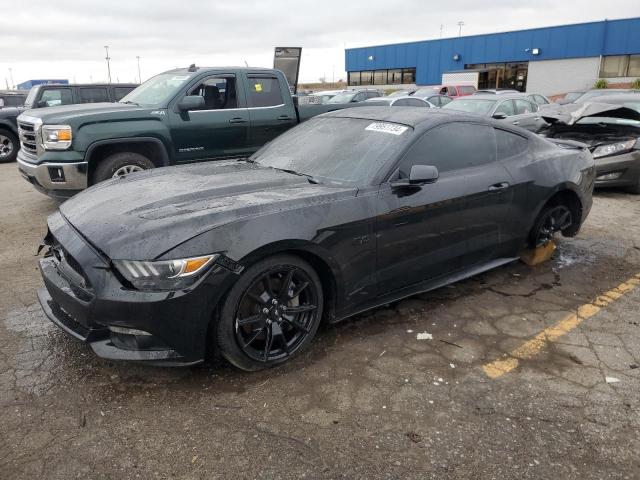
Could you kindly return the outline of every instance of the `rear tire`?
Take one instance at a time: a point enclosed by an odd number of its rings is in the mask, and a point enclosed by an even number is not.
[[[225,299],[219,315],[213,328],[214,347],[218,347],[222,356],[233,365],[245,371],[257,371],[284,363],[307,348],[314,337],[321,322],[323,310],[323,294],[321,282],[315,270],[305,261],[296,256],[283,254],[266,258],[249,267],[232,287]]]
[[[14,133],[9,130],[0,129],[0,163],[9,163],[15,161],[18,151],[20,147],[18,137]]]
[[[123,152],[110,155],[99,161],[97,166],[93,175],[93,184],[101,182],[113,178],[144,170],[150,169],[155,167],[152,161],[140,154],[131,152]]]
[[[565,204],[560,199],[545,206],[540,213],[537,218],[532,229],[531,229],[527,243],[529,248],[537,248],[545,245],[551,241],[557,232],[568,232],[574,221],[574,215],[570,206]]]

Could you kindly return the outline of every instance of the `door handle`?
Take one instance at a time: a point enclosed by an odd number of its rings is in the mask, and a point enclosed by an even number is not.
[[[230,125],[231,124],[242,124],[247,122],[246,119],[240,117],[236,117],[229,120]]]
[[[513,121],[512,124],[514,125],[518,125],[519,123],[519,121],[515,120],[517,121]]]
[[[281,121],[290,121],[292,120],[291,117],[290,117],[286,115],[283,115],[276,118],[278,119],[276,120]]]
[[[499,193],[509,188],[510,184],[507,182],[502,182],[489,186],[487,190],[491,193]]]

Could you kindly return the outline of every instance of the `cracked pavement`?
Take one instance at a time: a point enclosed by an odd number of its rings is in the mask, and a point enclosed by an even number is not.
[[[282,368],[250,374],[220,365],[186,369],[163,369],[98,360],[89,348],[58,330],[42,315],[34,292],[41,282],[34,253],[45,231],[45,219],[57,206],[20,179],[15,164],[0,165],[0,226],[0,477],[10,479],[135,479],[292,478],[513,479],[640,479],[640,287],[628,292],[532,357],[520,360],[518,367],[495,380],[486,376],[481,366],[503,356],[597,296],[640,273],[640,197],[613,191],[597,192],[592,213],[578,238],[560,240],[553,260],[533,268],[518,262],[454,285],[398,302],[320,331],[310,350]],[[418,333],[430,333],[431,339],[417,340]]]

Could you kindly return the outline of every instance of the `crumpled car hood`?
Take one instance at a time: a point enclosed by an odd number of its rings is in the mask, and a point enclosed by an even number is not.
[[[640,112],[630,108],[618,105],[594,102],[588,102],[581,104],[574,104],[558,105],[557,108],[549,108],[540,111],[541,115],[545,121],[552,124],[557,123],[561,123],[567,125],[573,125],[583,118],[592,117],[605,117],[616,118],[640,121]]]
[[[154,169],[101,183],[80,193],[61,205],[60,212],[75,229],[91,243],[112,259],[147,260],[157,258],[178,245],[214,228],[239,220],[325,202],[348,195],[355,196],[357,189],[353,187],[340,187],[312,184],[304,177],[246,162],[232,161],[219,161]]]

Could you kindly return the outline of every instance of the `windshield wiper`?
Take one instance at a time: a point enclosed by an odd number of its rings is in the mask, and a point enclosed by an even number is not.
[[[121,101],[118,103],[127,104],[132,104],[138,106],[140,106],[140,104],[136,102],[130,101]]]
[[[309,182],[313,184],[319,184],[320,182],[310,175],[298,172],[293,170],[280,168],[272,167],[281,171],[292,174],[306,177]]]

